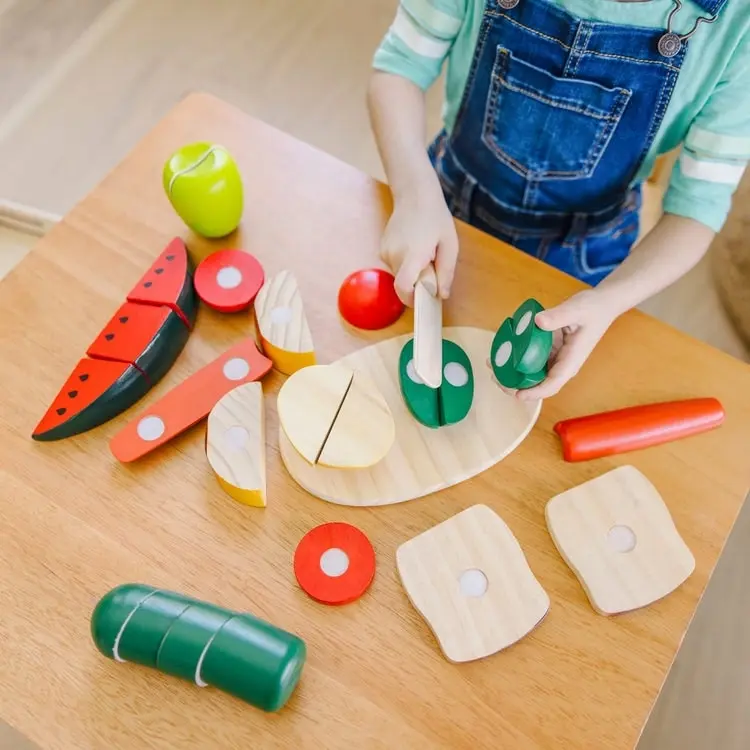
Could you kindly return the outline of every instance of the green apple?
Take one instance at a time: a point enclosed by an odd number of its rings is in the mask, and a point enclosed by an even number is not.
[[[163,185],[172,206],[183,221],[196,233],[209,238],[224,237],[237,229],[241,220],[243,211],[243,188],[240,172],[234,159],[224,147],[206,142],[187,144],[175,152],[163,166]]]

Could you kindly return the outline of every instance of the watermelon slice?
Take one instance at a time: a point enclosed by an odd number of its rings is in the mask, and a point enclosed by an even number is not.
[[[102,424],[128,408],[142,397],[150,388],[149,382],[137,368],[128,363],[85,358],[80,361],[33,432],[32,437],[38,441],[54,441],[84,432]]]
[[[169,369],[187,341],[189,330],[184,324],[181,318],[168,307],[158,307],[127,302],[120,307],[85,353],[91,358],[113,361],[131,364],[140,370],[148,379],[154,386]]]
[[[145,305],[166,306],[179,316],[188,328],[192,328],[197,314],[198,302],[193,285],[193,266],[184,241],[179,238],[174,238],[127,296],[127,301]]]

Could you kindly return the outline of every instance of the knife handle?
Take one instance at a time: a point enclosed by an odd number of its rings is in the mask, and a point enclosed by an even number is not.
[[[442,382],[442,301],[437,295],[437,280],[434,267],[431,263],[421,274],[415,287],[414,310],[414,366],[417,374],[422,381],[431,388],[438,388]]]

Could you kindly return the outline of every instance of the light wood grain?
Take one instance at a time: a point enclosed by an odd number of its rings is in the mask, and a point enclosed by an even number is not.
[[[669,594],[685,582],[695,569],[695,559],[676,528],[667,507],[655,487],[642,473],[632,466],[621,466],[557,496],[546,505],[545,513],[549,531],[560,553],[576,574],[587,593],[593,607],[601,614],[612,615],[647,606]]]
[[[337,504],[360,506],[381,506],[413,500],[463,482],[492,467],[517,448],[530,432],[539,414],[542,403],[518,401],[499,388],[487,363],[493,335],[491,331],[462,327],[442,329],[442,337],[458,344],[468,355],[474,374],[474,397],[470,411],[461,422],[436,429],[424,426],[415,420],[404,401],[399,381],[398,366],[400,352],[411,336],[398,336],[361,349],[337,361],[337,365],[355,373],[355,379],[361,374],[369,375],[384,398],[395,423],[395,442],[383,459],[369,468],[344,470],[310,465],[293,447],[284,430],[279,435],[280,452],[288,472],[304,489],[320,498]]]
[[[527,635],[544,618],[550,606],[550,599],[532,572],[517,540],[500,516],[485,505],[475,505],[402,544],[396,554],[398,573],[411,601],[432,629],[447,659],[453,662],[466,662],[487,657],[509,647]]]
[[[423,500],[372,510],[336,506],[310,498],[288,476],[278,455],[275,397],[283,378],[274,372],[265,378],[269,498],[280,497],[262,512],[228,501],[206,463],[203,434],[187,433],[137,464],[119,465],[109,453],[107,442],[131,416],[125,415],[85,435],[53,445],[35,444],[28,433],[82,350],[167,241],[183,232],[199,257],[218,246],[188,234],[164,196],[159,175],[164,159],[182,144],[206,138],[223,143],[238,159],[249,196],[241,230],[228,241],[255,254],[270,275],[287,268],[296,274],[321,360],[332,362],[370,341],[412,332],[413,320],[408,311],[392,331],[361,337],[342,327],[336,307],[336,291],[348,272],[375,264],[382,230],[391,209],[389,192],[362,173],[283,135],[208,95],[190,96],[45,237],[0,286],[0,390],[9,395],[0,411],[1,486],[0,605],[0,659],[5,667],[0,716],[45,750],[126,747],[130,750],[247,746],[353,748],[634,748],[710,577],[750,485],[750,370],[746,365],[634,311],[615,322],[575,380],[544,406],[536,426],[516,451],[490,471]],[[627,457],[656,485],[697,564],[694,574],[669,597],[621,618],[604,618],[594,612],[577,580],[557,552],[543,522],[547,499],[621,464],[618,458],[577,465],[563,463],[551,428],[560,419],[621,406],[708,394],[720,398],[728,414],[723,429]],[[282,715],[269,717],[215,692],[203,691],[149,671],[106,663],[90,642],[89,617],[100,595],[126,580],[138,580],[253,613],[305,638],[310,654],[304,679]],[[495,658],[455,667],[440,655],[424,621],[410,605],[394,571],[395,549],[404,541],[478,502],[501,513],[553,603],[543,626]],[[475,326],[490,329],[531,295],[548,308],[581,288],[576,282],[460,224],[461,255],[451,297],[444,305],[445,326]],[[367,596],[340,611],[320,606],[298,589],[290,569],[292,552],[307,529],[328,521],[346,521],[361,527],[376,547],[379,571]],[[204,309],[184,352],[148,401],[156,398],[251,332],[248,315],[226,316]],[[148,3],[141,12],[162,13],[169,4]],[[168,24],[154,24],[152,35],[172,34]],[[116,44],[106,51],[115,59],[124,49]]]
[[[251,382],[236,387],[219,400],[208,415],[206,437],[206,454],[208,462],[216,475],[220,485],[231,497],[248,505],[260,507],[266,507],[266,442],[263,392],[261,382]]]
[[[293,273],[284,270],[267,279],[256,296],[254,307],[257,326],[264,352],[273,362],[276,369],[285,374],[290,375],[303,367],[315,364],[313,340],[296,278]]]
[[[438,296],[437,280],[434,267],[430,265],[420,276],[415,287],[414,300],[414,367],[417,374],[424,383],[434,389],[439,388],[443,379],[442,356],[442,302]]]
[[[389,452],[395,442],[395,423],[390,409],[373,379],[363,372],[355,372],[318,457],[317,465],[321,467],[338,468],[351,470],[365,469],[380,463]]]

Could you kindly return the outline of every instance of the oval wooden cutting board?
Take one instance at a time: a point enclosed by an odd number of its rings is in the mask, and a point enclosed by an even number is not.
[[[352,506],[376,506],[394,504],[418,498],[457,484],[488,469],[513,451],[527,436],[535,423],[541,410],[541,402],[521,402],[504,393],[498,385],[487,362],[494,332],[470,327],[448,327],[443,329],[443,337],[455,342],[467,353],[472,365],[475,383],[473,404],[467,416],[459,423],[434,429],[419,424],[410,414],[401,394],[398,371],[399,356],[402,348],[412,336],[408,334],[373,344],[337,360],[354,371],[365,373],[375,382],[391,410],[396,426],[396,439],[388,454],[376,465],[363,469],[339,469],[310,464],[294,448],[280,426],[279,444],[282,460],[293,479],[305,490],[328,502]]]

